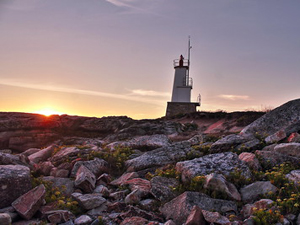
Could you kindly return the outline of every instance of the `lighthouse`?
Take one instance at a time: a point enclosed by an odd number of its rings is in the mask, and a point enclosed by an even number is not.
[[[193,79],[189,76],[190,62],[190,50],[191,48],[190,43],[189,39],[188,46],[188,59],[184,59],[183,55],[180,55],[179,59],[174,60],[173,63],[174,69],[175,69],[173,86],[171,102],[167,102],[167,108],[166,115],[167,117],[172,116],[179,114],[184,114],[193,112],[197,112],[196,111],[197,106],[200,106],[200,97],[198,97],[198,102],[191,102],[191,91],[193,87]]]

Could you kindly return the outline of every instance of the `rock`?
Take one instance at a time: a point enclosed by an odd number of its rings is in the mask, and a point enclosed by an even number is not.
[[[297,218],[296,225],[300,225],[300,213]]]
[[[157,176],[155,176],[150,180],[151,188],[150,192],[155,198],[162,202],[166,202],[176,197],[176,195],[172,189],[173,188],[177,187],[179,184],[178,180],[174,178],[169,178]]]
[[[54,211],[50,211],[46,212],[46,216],[50,223],[51,222],[53,224],[58,224],[65,223],[71,220],[75,219],[75,217],[70,211],[66,210],[52,210]]]
[[[129,185],[129,188],[132,190],[130,191],[138,190],[142,196],[145,196],[149,194],[151,188],[150,181],[143,179],[139,178],[136,178],[129,180],[124,183],[125,185]]]
[[[81,215],[81,216],[75,219],[74,224],[77,225],[90,225],[93,221],[93,219],[87,215]]]
[[[42,149],[35,148],[31,148],[19,154],[23,155],[27,156],[27,157],[35,153],[40,151]]]
[[[293,134],[292,132],[288,138],[288,142],[290,143],[295,142],[299,143],[300,141],[300,134],[295,132]]]
[[[108,197],[110,193],[108,189],[108,188],[103,185],[100,185],[96,187],[94,191],[94,193],[98,193],[103,195],[101,196]]]
[[[204,184],[204,188],[207,188],[212,190],[216,190],[226,194],[227,196],[233,200],[240,201],[241,199],[241,197],[239,193],[234,184],[230,183],[231,182],[226,181],[226,179],[222,174],[212,173],[213,174],[206,175],[206,178]]]
[[[29,155],[28,159],[32,162],[35,163],[37,163],[45,161],[49,158],[51,157],[54,152],[54,150],[58,148],[58,146],[56,145],[52,145],[39,151],[33,154]]]
[[[11,216],[7,213],[0,213],[0,224],[3,225],[10,225],[12,222]]]
[[[229,219],[224,216],[223,216],[218,212],[212,212],[204,210],[202,210],[202,213],[205,220],[211,224],[229,225],[231,225],[230,221],[229,220]]]
[[[78,200],[79,205],[85,209],[86,210],[88,210],[99,207],[100,206],[107,201],[106,200],[106,199],[101,196],[103,195],[95,193],[93,194],[83,194],[85,195],[80,194],[76,193],[78,194],[73,193],[72,196],[77,202]]]
[[[199,207],[203,210],[223,212],[236,211],[237,207],[235,203],[231,201],[222,200],[218,199],[213,199],[204,194],[196,192],[184,192],[184,193],[175,198],[169,202],[168,202],[161,207],[160,210],[164,216],[168,219],[172,219],[176,224],[183,224],[186,220],[193,206],[197,205]]]
[[[134,178],[138,178],[139,177],[138,173],[134,172],[130,172],[132,173],[125,173],[120,177],[117,179],[116,179],[111,182],[110,183],[110,184],[115,186],[124,185],[125,182]]]
[[[35,164],[34,167],[34,171],[38,174],[46,176],[49,176],[51,172],[51,171],[54,167],[52,163],[49,161],[45,161],[47,162],[42,162],[38,164]]]
[[[240,190],[241,195],[244,202],[250,202],[254,201],[260,196],[268,193],[273,192],[273,193],[277,191],[277,188],[273,185],[272,185],[270,181],[259,181],[254,183],[253,183],[242,188]]]
[[[68,221],[64,223],[60,223],[59,225],[74,225],[73,221],[71,220]]]
[[[135,216],[144,218],[145,219],[152,221],[156,221],[161,222],[164,220],[156,214],[150,211],[150,212],[145,211],[138,208],[137,207],[128,205],[125,210],[125,212],[120,213],[119,217],[122,219],[124,219],[128,217],[135,217]]]
[[[141,207],[143,209],[147,211],[156,211],[157,205],[159,204],[157,204],[158,202],[156,200],[152,199],[143,199],[145,200],[141,200],[139,203],[139,204]]]
[[[164,225],[176,225],[172,220],[168,220],[165,224],[164,222]]]
[[[102,185],[100,184],[105,185],[106,185],[110,183],[112,178],[111,177],[109,174],[105,173],[102,174],[102,175],[97,178],[96,185]]]
[[[296,183],[294,184],[300,185],[300,170],[295,170],[291,171],[288,175],[287,173],[286,178],[290,180],[290,181]]]
[[[212,153],[216,153],[229,151],[233,148],[244,142],[248,141],[247,139],[239,135],[231,134],[219,140],[212,144],[210,150],[208,150]]]
[[[300,99],[295,99],[297,100],[290,101],[282,105],[271,111],[244,128],[241,132],[241,135],[246,136],[251,136],[258,135],[262,136],[266,135],[271,135],[275,133],[280,130],[284,130],[288,136],[290,133],[294,132],[291,126],[292,126],[298,123],[300,116]]]
[[[0,200],[1,198],[0,204],[0,208],[3,208],[11,205],[12,202],[25,193],[29,191],[32,187],[31,179],[30,174],[30,169],[27,167],[19,165],[0,165]]]
[[[52,186],[53,187],[57,187],[62,193],[64,195],[69,197],[74,191],[75,186],[74,185],[74,181],[69,178],[63,178],[48,176],[44,177],[42,177],[42,181],[43,180],[47,182],[51,182]]]
[[[40,185],[21,196],[12,203],[12,205],[21,217],[25,218],[27,220],[31,219],[33,215],[37,212],[40,207],[42,206],[46,192],[44,185]]]
[[[69,176],[70,171],[65,169],[59,169],[55,167],[55,168],[52,169],[50,173],[50,176],[62,178],[68,178]]]
[[[126,196],[124,202],[127,204],[132,204],[130,205],[138,204],[141,200],[142,195],[141,191],[140,191],[137,189],[134,190]]]
[[[254,210],[255,207],[257,210],[261,209],[265,210],[270,208],[271,206],[272,208],[273,201],[270,199],[262,199],[252,204],[248,204],[244,205],[241,211],[241,213],[244,219],[248,218],[249,217],[253,214]]]
[[[26,156],[22,155],[15,155],[7,153],[0,153],[0,165],[18,165],[29,166],[29,162]]]
[[[261,141],[255,138],[238,145],[235,149],[236,149],[240,151],[247,151],[259,149],[261,145]]]
[[[193,206],[193,207],[185,223],[185,225],[204,225],[206,224],[206,220],[205,222],[202,212],[202,211],[198,206]]]
[[[265,138],[265,141],[267,144],[276,143],[282,140],[287,137],[285,132],[284,130],[280,130],[275,133]]]
[[[127,160],[125,164],[128,169],[127,171],[138,171],[149,168],[158,167],[168,164],[173,163],[187,157],[188,153],[192,151],[193,150],[188,142],[179,142],[166,147],[159,148],[148,152],[146,152],[142,155],[133,159]]]
[[[136,149],[144,151],[147,151],[159,148],[170,145],[170,144],[169,140],[167,136],[162,134],[154,134],[156,135],[139,136],[127,141],[116,142],[112,143],[107,146],[108,148],[113,149],[119,147],[127,147],[131,149]]]
[[[260,170],[261,170],[261,166],[255,154],[248,152],[243,152],[239,155],[239,159],[247,164],[248,167],[252,169],[257,171]]]
[[[296,165],[300,163],[300,158],[295,157],[284,154],[278,153],[274,151],[256,151],[255,154],[260,158],[263,163],[264,164],[270,166],[268,167],[273,167],[277,165],[281,164],[288,161],[289,162]]]
[[[109,197],[115,200],[120,200],[124,199],[129,192],[129,190],[124,190],[120,191],[114,192],[109,195]]]
[[[94,160],[86,161],[80,161],[76,162],[71,172],[71,177],[75,177],[77,172],[81,165],[85,166],[88,169],[97,177],[103,173],[108,171],[108,165],[106,161],[102,159],[96,158]]]
[[[125,218],[124,221],[121,222],[120,225],[144,225],[148,224],[148,220],[145,219],[141,217],[127,217],[129,218]]]
[[[77,187],[80,188],[82,190],[86,193],[90,193],[94,190],[96,182],[96,178],[94,174],[88,169],[84,166],[82,164],[77,171],[76,175],[76,179],[74,183],[76,188]]]
[[[93,218],[103,215],[104,214],[102,213],[107,211],[107,204],[102,204],[101,206],[94,208],[88,211],[87,210],[87,215],[91,216]]]
[[[299,158],[300,158],[300,143],[283,143],[275,146],[274,150],[275,152],[287,155],[292,156]]]
[[[242,175],[248,178],[251,176],[251,172],[245,163],[241,161],[235,153],[229,152],[219,153],[207,155],[202,157],[191,160],[179,162],[176,164],[176,168],[177,172],[181,173],[182,179],[185,183],[194,177],[200,175],[206,175],[212,173],[212,172],[221,173],[225,175],[229,175],[230,173],[235,171],[237,167],[241,171]]]

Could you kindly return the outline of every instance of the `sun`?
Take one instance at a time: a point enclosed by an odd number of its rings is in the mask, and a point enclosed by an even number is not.
[[[48,117],[48,116],[55,115],[61,115],[64,113],[61,113],[55,110],[47,108],[48,109],[42,109],[34,112],[34,113],[41,114]]]

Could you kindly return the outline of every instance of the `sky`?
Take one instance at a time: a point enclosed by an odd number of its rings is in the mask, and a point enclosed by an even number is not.
[[[158,118],[165,115],[167,103],[171,98],[174,75],[173,60],[178,59],[181,54],[187,58],[188,46],[188,36],[191,36],[191,60],[190,75],[193,79],[192,102],[196,101],[200,93],[202,97],[200,111],[225,111],[262,110],[273,108],[300,96],[300,1],[294,0],[143,0],[0,0],[0,111],[21,112],[42,112],[46,110],[64,114],[101,117],[125,115],[135,119]]]

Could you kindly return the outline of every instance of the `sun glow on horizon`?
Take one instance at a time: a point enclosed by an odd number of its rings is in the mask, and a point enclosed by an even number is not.
[[[49,117],[47,116],[56,115],[60,115],[65,114],[60,112],[59,112],[55,110],[49,108],[45,108],[47,109],[43,109],[32,112],[35,113],[39,114]]]

